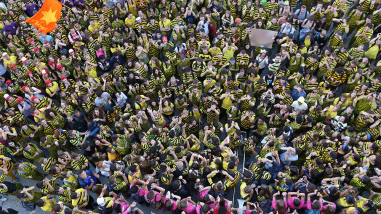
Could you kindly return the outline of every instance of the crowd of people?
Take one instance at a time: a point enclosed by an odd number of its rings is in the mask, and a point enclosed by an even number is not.
[[[45,34],[25,21],[41,8],[43,1],[31,0],[9,0],[0,4],[0,89],[0,172],[0,193],[17,197],[26,212],[34,213],[36,209],[59,214],[86,213],[147,213],[144,206],[151,206],[161,212],[196,214],[241,213],[245,214],[264,213],[282,214],[293,213],[323,214],[381,212],[381,140],[381,62],[379,58],[381,43],[381,2],[377,0],[289,0],[62,0],[61,16],[52,32]],[[271,49],[250,44],[259,28],[271,34],[273,43]],[[234,188],[245,202],[242,206],[230,196]],[[17,177],[34,181],[34,186],[27,186]],[[0,208],[0,213],[18,213],[13,209]]]

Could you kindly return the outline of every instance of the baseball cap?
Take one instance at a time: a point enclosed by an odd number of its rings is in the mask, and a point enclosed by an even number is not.
[[[42,75],[46,75],[47,74],[46,70],[43,70],[41,71]]]
[[[14,65],[10,65],[10,69],[12,70],[16,68],[16,66]]]
[[[304,103],[305,102],[305,98],[303,97],[299,97],[297,101],[301,103]]]
[[[69,51],[69,55],[70,54],[74,53],[74,50],[73,49],[69,49],[68,53]]]
[[[5,94],[4,97],[6,100],[9,99],[10,95],[9,94]]]
[[[40,48],[36,47],[33,49],[35,53],[36,52],[40,50],[38,49]]]
[[[105,205],[105,201],[103,197],[99,197],[98,199],[97,197],[97,204],[100,206],[104,206]]]
[[[167,37],[163,37],[163,42],[167,42],[168,41]]]
[[[52,82],[50,80],[46,80],[45,83],[47,85],[48,85]]]
[[[35,40],[32,38],[31,38],[27,41],[30,43],[31,43]]]
[[[57,67],[57,69],[61,69],[63,67],[62,64],[58,64]]]
[[[36,99],[38,98],[35,96],[34,95],[31,99],[32,102]]]
[[[8,85],[13,82],[11,80],[7,80],[6,83]]]
[[[44,44],[50,44],[49,41],[45,41]]]
[[[63,77],[62,75],[61,80],[63,80],[67,79],[64,75]]]
[[[21,97],[17,98],[17,102],[20,103],[23,99],[24,98]]]
[[[29,75],[33,73],[31,71],[26,71],[28,72],[25,74]]]
[[[26,90],[27,86],[23,86],[22,89],[24,92]]]
[[[9,54],[7,52],[6,53],[5,51],[2,55],[3,57]]]
[[[21,60],[23,63],[27,62],[27,58],[23,57],[22,56]]]
[[[239,18],[236,18],[235,21],[235,23],[237,23],[243,20]]]

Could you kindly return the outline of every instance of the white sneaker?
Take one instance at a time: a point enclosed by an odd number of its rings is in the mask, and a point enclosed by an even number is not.
[[[3,197],[2,197],[0,200],[0,201],[4,201],[2,202],[7,201],[7,198]]]

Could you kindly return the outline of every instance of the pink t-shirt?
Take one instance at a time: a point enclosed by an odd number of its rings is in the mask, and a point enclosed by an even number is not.
[[[187,207],[184,209],[182,210],[184,211],[188,214],[195,214],[196,212],[196,207],[192,204],[188,202],[188,207]],[[184,199],[180,201],[186,200]]]
[[[312,205],[313,203],[312,202],[308,200],[306,204],[306,209],[311,210],[312,209]],[[321,201],[320,204],[321,205],[319,211],[321,211],[323,207],[323,205]]]
[[[144,194],[147,199],[148,200],[152,202],[159,202],[162,198],[158,192],[154,191],[154,196],[155,194],[154,198],[151,199],[151,200],[147,198],[147,196],[149,192],[148,190],[144,190],[140,192],[144,192]]]
[[[128,204],[122,201],[120,203],[122,210],[122,212],[120,213],[127,214],[129,213],[127,210],[129,206]]]
[[[172,200],[173,204],[172,209],[172,211],[175,211],[177,208],[176,202],[175,201],[171,199],[165,198],[164,201],[164,205],[168,200]]]
[[[296,198],[297,197],[293,197],[289,199],[288,199],[287,203],[289,208],[294,209],[302,209],[304,206],[305,201],[304,200],[300,200],[300,206],[296,208],[295,207],[293,203]]]
[[[276,207],[277,200],[273,200],[272,203],[271,207],[276,211],[277,208]],[[285,205],[287,209],[287,201],[285,204]],[[287,214],[288,214],[288,213],[287,212]]]
[[[200,198],[206,195],[207,193],[208,195],[208,190],[204,190],[200,192],[198,198]],[[205,186],[201,185],[200,184],[201,188],[205,188],[203,187]]]
[[[103,50],[99,51],[96,51],[97,58],[98,58],[102,55],[105,55]]]
[[[250,214],[255,211],[253,210],[248,210],[247,209],[246,214]],[[263,213],[258,213],[261,214]]]

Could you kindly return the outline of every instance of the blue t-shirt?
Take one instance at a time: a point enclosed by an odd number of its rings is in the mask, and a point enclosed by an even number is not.
[[[85,179],[81,179],[79,178],[78,180],[81,187],[83,188],[87,187],[91,185],[91,180],[95,181],[94,182],[95,185],[97,182],[97,178],[93,176],[90,176],[94,173],[90,170],[86,170],[87,178]]]
[[[46,38],[42,38],[44,37],[40,36],[40,41],[43,45],[44,44],[46,40],[47,41],[51,44],[49,45],[53,45],[52,41],[53,43],[53,37],[49,35],[46,35]]]

